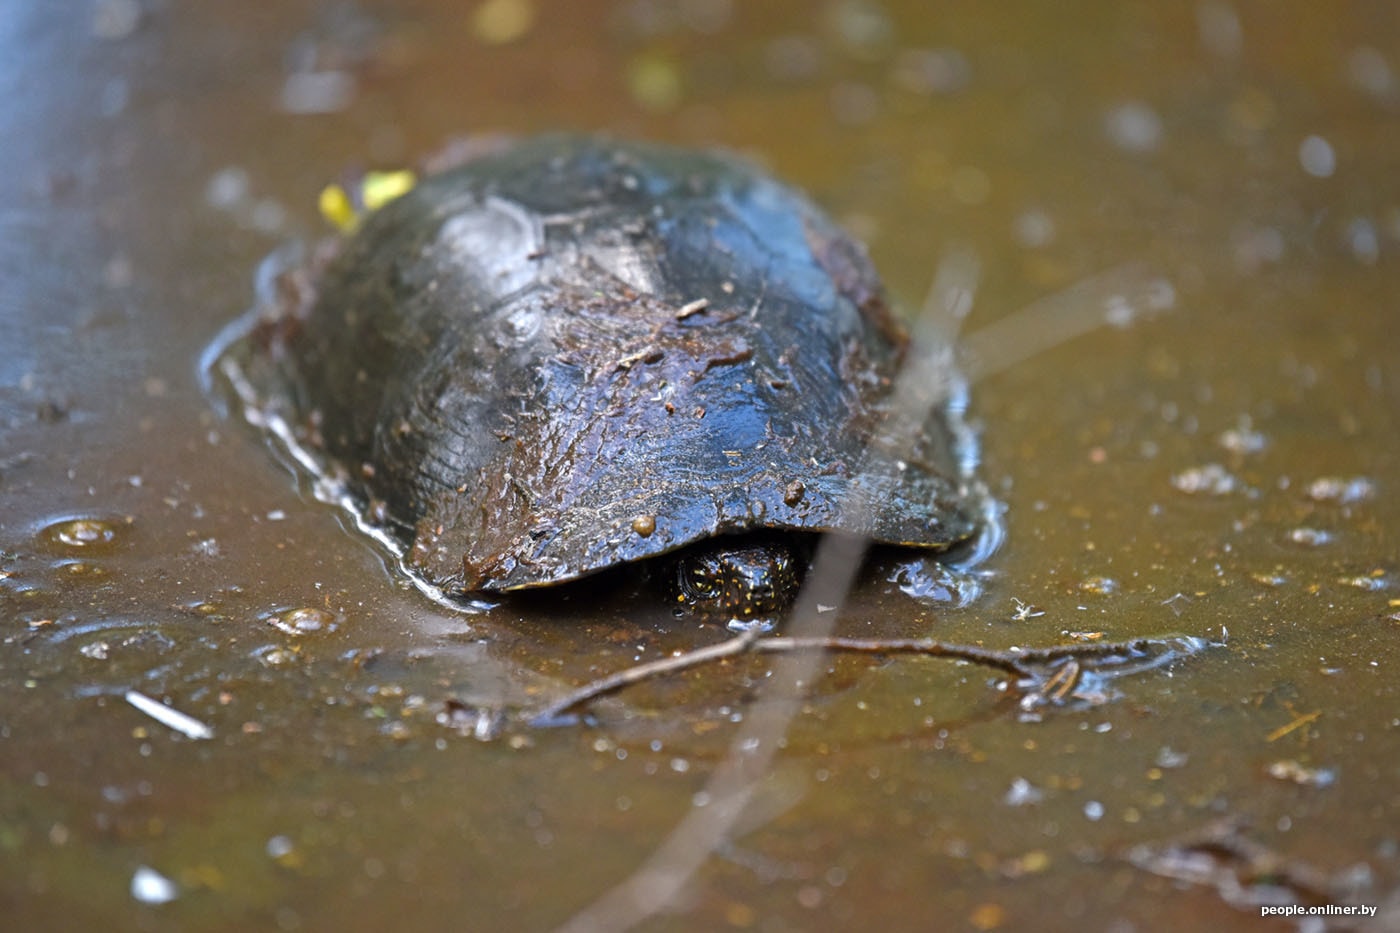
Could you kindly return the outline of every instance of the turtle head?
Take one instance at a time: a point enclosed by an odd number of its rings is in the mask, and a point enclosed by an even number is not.
[[[761,617],[782,611],[792,603],[800,584],[803,565],[793,544],[781,541],[753,541],[719,539],[685,551],[675,561],[675,598],[678,604],[697,614],[744,619]]]

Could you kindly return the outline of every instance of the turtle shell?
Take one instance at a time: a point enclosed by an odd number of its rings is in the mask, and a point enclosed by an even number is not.
[[[501,591],[556,583],[675,550],[712,536],[759,531],[851,531],[882,542],[936,549],[968,537],[975,526],[962,471],[966,432],[952,425],[946,406],[932,412],[921,438],[900,438],[900,459],[866,455],[882,447],[892,382],[907,343],[863,249],[802,195],[732,156],[580,137],[550,136],[519,142],[430,177],[374,213],[309,274],[308,293],[261,333],[258,350],[286,381],[278,401],[301,446],[328,473],[337,470],[357,506],[403,547],[407,569],[448,591]],[[853,494],[869,507],[842,511]]]

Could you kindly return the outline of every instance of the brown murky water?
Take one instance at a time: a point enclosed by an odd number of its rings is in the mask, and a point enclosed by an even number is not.
[[[923,635],[996,647],[1183,633],[1220,643],[1203,654],[1115,681],[1117,700],[1023,719],[983,670],[926,660],[832,659],[740,829],[645,928],[795,930],[1266,928],[1252,898],[1387,905],[1395,929],[1400,878],[1400,534],[1400,333],[1393,324],[1400,287],[1400,27],[1389,4],[1094,4],[1075,7],[912,3],[542,2],[201,5],[102,0],[90,4],[19,4],[0,24],[0,147],[4,346],[0,357],[0,901],[16,929],[551,929],[626,878],[693,806],[765,675],[762,660],[688,673],[598,704],[596,724],[477,737],[441,717],[446,701],[525,709],[592,677],[724,634],[677,624],[642,598],[538,600],[467,616],[430,603],[269,454],[256,433],[217,414],[199,388],[197,357],[220,328],[252,303],[254,269],[281,242],[325,233],[314,198],[328,179],[414,160],[462,131],[581,129],[741,149],[804,188],[863,238],[903,306],[917,308],[939,255],[970,247],[985,272],[969,330],[1122,261],[1145,261],[1175,284],[1172,314],[1075,340],[975,386],[986,479],[1006,506],[1007,537],[980,598],[962,610],[924,610],[868,580],[843,623],[855,634]],[[166,701],[212,728],[212,740],[187,738],[124,701],[131,690]],[[1213,849],[1179,844],[1225,819],[1243,827]]]

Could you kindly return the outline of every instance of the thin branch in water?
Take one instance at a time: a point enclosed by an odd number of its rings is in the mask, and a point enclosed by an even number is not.
[[[613,674],[593,681],[559,699],[531,717],[529,725],[538,727],[557,724],[589,701],[615,692],[643,681],[737,655],[748,651],[761,632],[757,629],[752,629],[719,643],[681,654],[625,668]]]
[[[626,668],[588,683],[537,712],[530,720],[531,726],[548,726],[566,721],[587,703],[645,681],[747,653],[837,652],[881,655],[908,654],[968,662],[994,669],[1022,680],[1036,681],[1036,668],[1068,661],[1031,691],[1049,702],[1060,702],[1072,695],[1083,671],[1083,662],[1118,657],[1129,657],[1168,647],[1169,639],[1141,638],[1123,642],[1059,645],[1040,648],[991,649],[978,646],[952,644],[930,639],[864,639],[830,636],[761,636],[755,631],[749,631],[719,643],[696,650]],[[1177,638],[1185,648],[1194,650],[1206,646],[1202,640]]]

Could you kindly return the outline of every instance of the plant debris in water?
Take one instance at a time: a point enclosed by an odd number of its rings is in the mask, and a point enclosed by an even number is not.
[[[644,682],[745,654],[776,654],[796,652],[833,652],[888,656],[906,655],[953,660],[982,666],[1008,676],[1003,687],[1016,693],[1023,716],[1037,719],[1042,708],[1076,704],[1099,705],[1115,697],[1108,684],[1112,679],[1163,666],[1213,646],[1204,639],[1181,635],[1137,639],[1121,642],[1093,642],[1037,648],[992,649],[929,639],[890,639],[825,636],[774,636],[750,629],[722,642],[654,661],[637,664],[592,681],[537,710],[517,714],[530,727],[569,725],[584,720],[589,703]],[[473,707],[454,699],[446,702],[443,722],[484,741],[499,736],[509,720],[504,710]]]
[[[1320,921],[1325,917],[1330,928],[1351,928],[1373,922],[1378,910],[1374,898],[1362,903],[1372,885],[1371,872],[1365,863],[1331,874],[1305,861],[1285,855],[1250,837],[1242,820],[1228,817],[1172,841],[1134,846],[1122,854],[1127,862],[1153,874],[1194,885],[1212,887],[1230,906],[1259,915],[1262,908],[1272,908],[1274,916],[1307,916]]]

